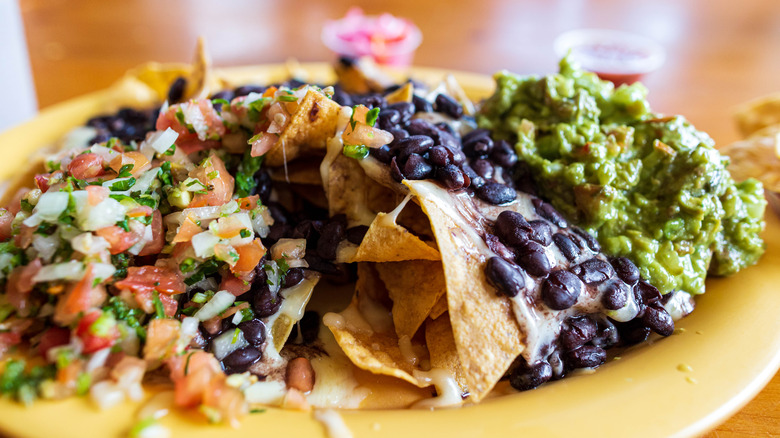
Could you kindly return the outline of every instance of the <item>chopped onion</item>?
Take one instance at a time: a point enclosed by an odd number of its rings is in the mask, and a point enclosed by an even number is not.
[[[101,381],[92,385],[90,389],[90,395],[92,399],[101,409],[105,410],[117,405],[123,401],[124,401],[125,397],[124,391],[111,381]]]
[[[70,149],[83,148],[89,146],[90,140],[96,136],[98,132],[95,128],[84,126],[70,130],[61,141],[61,147],[63,150]]]
[[[278,135],[270,133],[264,133],[256,140],[252,143],[250,156],[255,157],[262,156],[272,149],[279,139]]]
[[[32,279],[34,283],[54,281],[55,280],[67,280],[76,281],[82,279],[84,272],[84,266],[82,262],[73,260],[68,262],[43,266],[35,275]]]
[[[191,240],[192,246],[195,253],[198,257],[207,258],[214,255],[214,246],[219,243],[220,239],[210,231],[204,231],[204,232],[194,235]]]
[[[104,348],[94,353],[87,363],[85,369],[86,373],[91,373],[99,368],[104,366],[111,352],[111,348]]]
[[[639,310],[634,300],[629,293],[629,297],[625,306],[619,309],[615,310],[607,310],[605,313],[611,318],[617,321],[622,322],[626,322],[630,321],[636,317],[639,311]]]
[[[151,225],[148,225],[143,228],[142,238],[130,248],[128,250],[129,254],[138,255],[145,246],[149,242],[153,240],[153,231]]]
[[[32,247],[37,251],[38,255],[45,263],[49,263],[56,252],[60,245],[60,239],[57,233],[45,236],[38,234],[33,235],[32,242]]]
[[[240,349],[248,346],[249,344],[246,340],[243,333],[240,329],[229,330],[212,340],[212,351],[214,355],[218,360],[222,360],[233,352]]]
[[[252,403],[258,403],[272,405],[280,405],[282,402],[287,391],[287,389],[284,382],[275,380],[266,380],[268,381],[257,382],[249,386],[244,392],[245,397],[247,402]]]
[[[266,274],[270,292],[275,295],[279,291],[280,287],[281,281],[280,269],[275,261],[270,261],[266,266],[271,269],[265,269]]]
[[[231,293],[225,290],[219,291],[192,316],[200,321],[204,321],[212,318],[218,315],[232,305],[236,297]]]
[[[270,252],[272,259],[277,260],[283,257],[287,259],[300,259],[305,256],[306,246],[306,239],[281,238],[270,248]]]
[[[153,134],[144,141],[150,144],[148,145],[158,153],[164,153],[174,144],[177,139],[179,134],[169,127],[164,131],[158,131]]]
[[[273,219],[270,215],[268,208],[264,206],[259,206],[251,212],[253,216],[251,219],[252,227],[257,235],[263,238],[267,237],[267,236],[270,231],[270,227],[273,223]]]
[[[204,116],[197,103],[191,101],[181,104],[181,108],[186,122],[194,129],[197,134],[199,140],[206,141],[208,136],[208,130],[209,128]]]
[[[99,144],[95,144],[89,148],[90,152],[95,154],[99,156],[103,159],[105,163],[108,163],[121,154],[115,150]]]
[[[126,210],[124,206],[116,200],[112,198],[106,198],[98,204],[90,208],[86,206],[76,213],[79,226],[83,229],[89,231],[94,231],[98,229],[113,225],[117,222],[121,221],[125,218]]]
[[[37,216],[41,220],[56,223],[63,211],[67,208],[69,199],[69,194],[65,192],[47,192],[42,194],[36,206],[35,205],[33,216],[29,217],[23,223],[28,226],[35,226],[40,224],[40,220],[36,225],[27,222],[32,222],[33,218]]]
[[[110,278],[116,272],[116,268],[112,264],[102,263],[92,263],[93,271],[92,270],[95,279],[102,279],[104,280]]]
[[[97,236],[91,233],[83,233],[74,237],[70,240],[72,249],[86,255],[96,255],[108,249],[110,245],[103,237]]]

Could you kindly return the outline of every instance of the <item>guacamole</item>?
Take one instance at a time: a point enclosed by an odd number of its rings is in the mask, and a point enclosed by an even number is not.
[[[560,64],[560,73],[543,77],[520,76],[505,72],[496,73],[497,91],[485,102],[478,119],[480,127],[491,129],[496,137],[512,141],[521,160],[526,162],[543,196],[572,221],[587,230],[598,239],[607,254],[628,257],[636,263],[642,274],[665,293],[676,289],[696,295],[703,292],[706,274],[728,275],[755,263],[765,250],[759,234],[764,227],[763,214],[766,204],[761,183],[751,179],[736,184],[727,170],[728,158],[720,155],[710,137],[696,129],[681,116],[662,116],[652,112],[646,99],[646,89],[638,83],[616,87],[593,74],[583,71],[564,58]]]

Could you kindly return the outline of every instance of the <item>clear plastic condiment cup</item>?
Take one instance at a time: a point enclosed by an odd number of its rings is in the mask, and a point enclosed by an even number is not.
[[[579,29],[562,33],[554,42],[554,50],[560,58],[569,54],[570,59],[586,70],[596,73],[603,79],[611,81],[616,85],[634,83],[645,75],[658,69],[662,66],[665,60],[665,51],[663,47],[651,39],[643,36],[627,32],[605,29]]]

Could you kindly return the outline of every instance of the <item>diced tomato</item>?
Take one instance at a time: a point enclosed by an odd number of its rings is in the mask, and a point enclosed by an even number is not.
[[[75,332],[75,335],[79,337],[83,344],[83,352],[89,354],[105,348],[111,347],[120,335],[116,322],[112,314],[96,310],[87,314],[80,320]]]
[[[217,141],[227,132],[222,119],[213,107],[210,99],[199,99],[170,106],[166,112],[160,114],[156,123],[156,130],[164,130],[170,127],[180,135],[174,143],[187,154],[202,150],[220,147],[221,143]],[[184,115],[184,125],[176,114]],[[188,114],[193,115],[196,120],[187,119]]]
[[[154,319],[149,322],[147,330],[147,337],[143,351],[144,359],[149,360],[162,360],[171,355],[173,345],[179,337],[181,330],[181,326],[179,322],[173,319]]]
[[[4,241],[12,237],[13,234],[12,229],[12,224],[14,217],[14,215],[4,208],[0,208],[0,240]]]
[[[177,406],[184,407],[194,407],[202,403],[212,381],[224,380],[225,376],[217,360],[212,354],[200,350],[196,350],[185,354],[172,357],[167,362],[170,372],[171,379],[174,383],[174,401]]]
[[[21,201],[26,195],[30,190],[26,188],[21,188],[16,192],[11,200],[5,208],[15,216],[21,209]]]
[[[236,247],[234,248],[239,255],[239,260],[235,265],[231,267],[231,270],[236,273],[246,273],[254,270],[262,258],[266,253],[266,249],[263,245],[260,239],[255,239],[249,244]]]
[[[124,252],[134,245],[140,240],[141,236],[138,235],[130,231],[126,231],[122,228],[116,225],[106,227],[95,230],[95,234],[103,238],[108,242],[110,246],[109,250],[111,254],[118,254]]]
[[[28,248],[32,242],[33,235],[37,227],[32,227],[21,224],[19,228],[19,232],[14,238],[14,242],[17,247],[24,249]]]
[[[203,231],[202,227],[196,224],[193,220],[188,217],[186,217],[179,228],[177,233],[174,238],[172,242],[176,244],[184,242],[190,242],[193,236]]]
[[[70,341],[71,331],[63,327],[53,326],[45,331],[41,336],[40,342],[38,346],[38,352],[42,357],[47,358],[48,351],[52,348],[68,344]]]
[[[263,96],[264,97],[273,97],[278,89],[277,87],[273,86],[271,86],[264,91]]]
[[[21,334],[13,332],[0,332],[0,358],[12,347],[19,344],[21,341]]]
[[[227,385],[225,379],[212,379],[209,383],[208,387],[204,394],[203,404],[212,408],[219,412],[221,421],[234,427],[238,426],[240,418],[248,413],[248,407],[245,399],[241,391],[236,388]]]
[[[199,166],[190,173],[190,176],[199,180],[209,188],[205,194],[196,194],[188,207],[219,206],[223,205],[232,199],[234,187],[234,179],[226,169],[223,161],[216,154],[210,153],[208,160],[209,165]]]
[[[165,244],[163,226],[161,214],[159,210],[155,210],[152,214],[152,220],[151,224],[152,232],[152,240],[148,242],[138,254],[140,256],[144,256],[158,254],[161,252]]]
[[[99,305],[104,301],[106,294],[104,287],[101,284],[93,285],[95,277],[93,270],[93,265],[90,263],[87,267],[83,278],[73,285],[59,300],[55,308],[55,313],[54,317],[55,321],[61,325],[68,325],[80,314],[85,312],[91,308]]]
[[[145,205],[141,205],[127,212],[127,216],[134,218],[141,217],[151,216],[154,211],[151,207]]]
[[[101,175],[104,173],[103,164],[103,159],[98,154],[91,153],[77,155],[68,165],[68,172],[74,177],[78,179],[84,179],[93,178]]]
[[[41,259],[37,258],[27,265],[14,268],[9,275],[6,287],[6,297],[9,303],[20,312],[24,312],[27,308],[29,303],[29,292],[32,291],[34,284],[32,278],[40,271],[42,264]]]
[[[106,187],[99,186],[95,185],[88,185],[85,189],[87,192],[87,200],[89,205],[95,206],[107,198],[111,191]]]
[[[245,210],[251,210],[257,207],[259,199],[259,195],[253,195],[248,197],[240,198],[236,199],[240,209]]]
[[[35,183],[38,189],[40,189],[43,193],[47,192],[50,186],[49,181],[50,174],[36,174],[34,178]]]
[[[251,282],[241,278],[237,277],[230,272],[226,272],[222,274],[222,278],[219,287],[220,290],[226,290],[236,296],[239,296],[249,291],[251,287]],[[252,273],[255,271],[251,271]]]
[[[156,309],[154,303],[154,297],[155,291],[151,289],[145,289],[137,292],[133,292],[133,295],[140,308],[147,313],[155,313]],[[163,312],[167,317],[174,317],[178,309],[178,302],[174,296],[158,293],[158,298],[162,304],[163,308]]]
[[[135,293],[146,291],[151,292],[156,290],[162,294],[174,295],[182,293],[186,291],[186,287],[180,275],[175,271],[170,269],[153,266],[141,266],[127,268],[128,273],[126,278],[115,283],[116,288],[130,290]]]
[[[118,156],[111,160],[108,166],[118,174],[119,174],[123,166],[128,165],[132,165],[130,172],[132,176],[137,176],[141,173],[151,168],[151,164],[144,154],[137,151],[129,151]]]

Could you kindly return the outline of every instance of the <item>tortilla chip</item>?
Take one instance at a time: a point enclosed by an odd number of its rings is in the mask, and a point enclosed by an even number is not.
[[[272,326],[271,332],[273,336],[274,346],[278,352],[283,348],[294,326],[304,314],[304,310],[320,278],[320,274],[307,270],[304,279],[297,285],[282,291],[281,294],[284,298],[284,304],[280,311],[267,322]]]
[[[735,113],[735,120],[739,129],[743,136],[747,137],[759,130],[770,126],[780,124],[780,92],[774,94],[759,98],[743,104],[738,107]]]
[[[375,219],[375,212],[368,208],[368,201],[367,197],[369,193],[366,189],[367,178],[357,161],[343,155],[340,150],[329,150],[322,164],[323,168],[321,173],[327,179],[322,181],[329,204],[329,215],[345,214],[350,225],[368,225]],[[340,144],[335,145],[340,148]]]
[[[341,62],[337,63],[334,67],[338,79],[338,83],[347,93],[353,93],[364,94],[370,92],[381,92],[394,83],[393,79],[385,74],[370,57],[360,57],[362,58],[352,60],[348,63]]]
[[[378,213],[364,237],[352,262],[387,262],[411,260],[440,260],[441,256],[436,249],[396,223],[394,214]]]
[[[302,159],[288,164],[286,168],[282,167],[278,168],[269,168],[269,173],[272,180],[305,185],[313,185],[322,186],[322,179],[320,173],[320,160]]]
[[[443,295],[436,303],[431,310],[429,315],[431,319],[437,319],[446,312],[448,311],[448,304],[447,300],[446,295]]]
[[[186,77],[187,83],[183,99],[201,99],[208,98],[211,89],[210,85],[211,67],[211,61],[206,46],[205,40],[202,36],[197,39],[196,52],[192,64],[192,68],[188,77]]]
[[[449,317],[445,317],[434,320],[428,319],[425,325],[425,336],[430,356],[430,362],[431,368],[439,368],[448,370],[452,374],[464,394],[469,392],[466,384],[462,366],[457,351],[453,335],[451,323]]]
[[[496,295],[495,291],[487,282],[484,272],[488,250],[482,238],[471,230],[471,226],[463,222],[453,210],[449,196],[437,196],[443,189],[433,182],[405,180],[405,183],[416,196],[430,219],[440,249],[446,282],[448,304],[455,342],[464,371],[464,379],[474,401],[482,399],[504,374],[514,360],[524,349],[523,338],[514,316],[509,298]]]
[[[284,129],[275,145],[266,155],[265,161],[268,166],[281,166],[288,162],[293,160],[303,153],[319,150],[324,153],[328,139],[334,136],[340,109],[340,105],[329,98],[321,92],[310,88],[307,93],[299,104],[297,109]]]
[[[412,102],[412,98],[414,90],[414,88],[411,82],[408,82],[396,90],[390,93],[385,96],[386,101],[390,104],[402,102]]]
[[[355,294],[350,305],[343,311],[338,314],[329,313],[323,318],[323,322],[332,332],[337,342],[344,352],[357,367],[375,374],[393,376],[418,386],[428,386],[419,382],[413,375],[414,371],[419,369],[402,350],[397,336],[393,327],[389,309],[376,299],[386,295],[387,293],[374,267],[369,264],[363,263],[358,265],[358,280]],[[363,317],[369,313],[370,318]]]
[[[399,338],[404,336],[413,337],[440,298],[444,296],[446,289],[441,261],[412,260],[405,261],[382,263],[377,263],[375,267],[388,292],[390,298],[393,302],[392,309],[393,320],[396,332]]]

